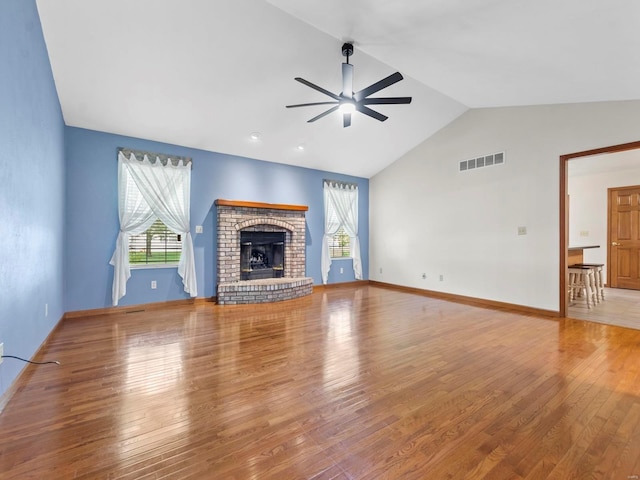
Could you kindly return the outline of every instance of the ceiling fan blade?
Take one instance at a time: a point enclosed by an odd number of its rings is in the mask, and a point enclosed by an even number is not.
[[[339,108],[339,105],[336,105],[336,106],[318,115],[307,121],[307,123],[310,123],[315,121],[335,111]]]
[[[339,96],[327,90],[299,77],[296,77],[295,80],[307,86],[333,98],[338,101],[341,100]]]
[[[320,105],[334,105],[338,103],[339,102],[334,102],[328,101],[326,102],[321,102],[307,103],[301,104],[287,105],[286,108],[291,108],[302,107]]]
[[[351,99],[353,94],[353,65],[346,63],[342,63],[342,97]]]
[[[403,76],[399,72],[395,72],[395,73],[371,85],[360,91],[355,93],[353,97],[357,101],[359,101],[378,91],[387,87],[394,84],[403,79]]]
[[[351,114],[349,113],[344,113],[343,116],[343,127],[345,128],[350,126],[351,124]]]
[[[386,104],[408,104],[412,102],[412,97],[385,97],[383,98],[366,98],[362,99],[359,103],[363,105]]]
[[[380,121],[384,121],[389,118],[388,117],[377,112],[357,102],[356,106],[356,110],[362,113]]]

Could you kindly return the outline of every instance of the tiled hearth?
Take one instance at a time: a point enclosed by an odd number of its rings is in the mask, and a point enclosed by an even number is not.
[[[312,293],[313,279],[305,276],[305,213],[309,207],[297,205],[286,205],[236,201],[218,199],[215,203],[217,207],[217,302],[224,305],[272,302],[297,298]],[[284,277],[267,279],[240,281],[240,235],[242,231],[285,232],[285,250]]]

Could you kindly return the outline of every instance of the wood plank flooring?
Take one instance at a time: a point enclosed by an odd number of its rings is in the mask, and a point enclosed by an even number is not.
[[[640,331],[569,319],[548,319],[466,306],[368,285],[325,289],[302,299],[261,306],[219,306],[212,304],[168,308],[164,310],[63,320],[37,360],[59,360],[62,365],[28,366],[15,394],[0,416],[0,477],[4,479],[470,479],[630,479],[640,475]]]
[[[568,306],[568,316],[573,318],[637,329],[640,329],[640,291],[615,288],[605,288],[605,301],[588,309],[584,300],[578,299]]]

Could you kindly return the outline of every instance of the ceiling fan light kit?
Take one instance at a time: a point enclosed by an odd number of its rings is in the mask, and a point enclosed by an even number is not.
[[[341,50],[347,61],[342,64],[342,90],[341,94],[335,94],[300,77],[296,77],[295,80],[330,97],[333,101],[318,102],[290,105],[285,108],[292,108],[322,105],[333,105],[331,108],[312,118],[307,123],[313,122],[338,110],[343,114],[343,127],[349,127],[351,123],[351,115],[356,111],[380,121],[385,121],[388,117],[368,107],[367,105],[398,104],[410,104],[413,97],[378,97],[370,98],[369,96],[402,80],[404,76],[397,72],[357,92],[353,92],[353,74],[354,66],[349,63],[349,58],[353,53],[353,45],[349,43],[344,43]]]

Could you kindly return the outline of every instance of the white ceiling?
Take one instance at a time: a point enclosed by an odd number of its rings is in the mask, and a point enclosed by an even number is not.
[[[635,99],[640,99],[640,2],[634,0],[338,0],[36,0],[66,125],[74,126],[281,163],[367,177],[371,177],[470,108]],[[324,101],[329,98],[293,80],[297,75],[338,94],[341,89],[341,44],[348,40],[356,45],[350,63],[355,65],[354,90],[358,90],[399,70],[406,79],[373,96],[413,96],[411,105],[386,105],[373,107],[390,118],[383,123],[356,112],[351,127],[345,129],[337,112],[310,124],[305,121],[322,112],[324,107],[284,108],[288,104]],[[262,133],[258,141],[249,140],[253,131]]]

